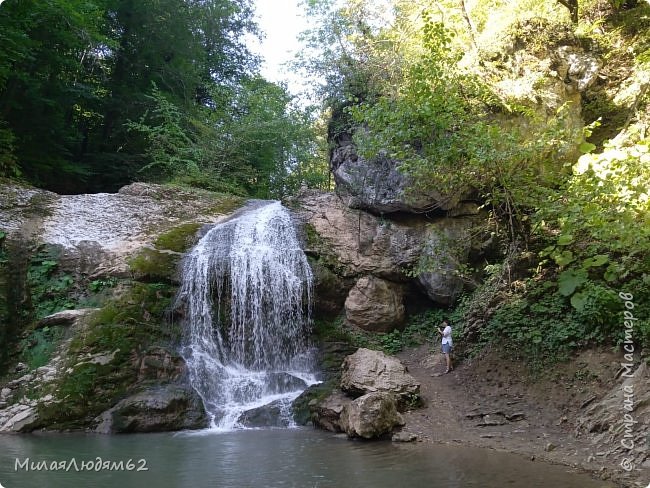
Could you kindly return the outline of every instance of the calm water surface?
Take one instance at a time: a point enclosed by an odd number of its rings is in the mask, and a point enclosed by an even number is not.
[[[356,487],[463,488],[539,488],[612,488],[611,484],[593,480],[588,476],[571,472],[567,468],[530,461],[518,456],[480,449],[419,444],[395,444],[388,442],[354,442],[326,433],[309,429],[272,430],[250,430],[221,433],[204,432],[194,433],[108,436],[75,434],[63,435],[0,435],[0,484],[5,488],[68,488],[72,487],[107,488],[168,488],[321,487],[352,488]],[[61,463],[76,460],[78,466],[99,456],[104,461],[134,461],[134,468],[146,466],[147,471],[91,471],[75,472],[72,463],[70,471],[26,471],[25,459],[29,457],[29,464],[45,461],[48,466],[54,461]]]

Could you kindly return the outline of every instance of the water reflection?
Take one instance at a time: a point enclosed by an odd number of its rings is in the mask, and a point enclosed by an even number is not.
[[[211,487],[224,488],[273,487],[358,487],[497,488],[510,487],[605,488],[613,485],[571,472],[565,468],[526,460],[521,457],[483,449],[415,444],[395,444],[388,442],[354,442],[310,429],[252,430],[213,434],[204,432],[196,433],[108,436],[84,435],[38,435],[0,436],[0,484],[6,488],[68,488],[72,486],[88,487],[151,488]],[[33,462],[69,461],[75,458],[78,466],[98,457],[105,461],[133,461],[137,468],[139,459],[145,459],[147,471],[75,471],[73,466],[70,471],[26,471],[22,467],[15,471],[17,457],[22,464],[27,457]]]

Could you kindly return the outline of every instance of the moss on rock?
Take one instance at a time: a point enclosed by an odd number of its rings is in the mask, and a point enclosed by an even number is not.
[[[177,279],[176,275],[179,262],[182,255],[174,251],[160,250],[148,248],[144,248],[134,257],[128,261],[131,270],[136,280],[146,282],[175,282]]]
[[[90,426],[98,414],[114,405],[123,398],[139,389],[138,374],[141,358],[152,345],[163,346],[178,342],[179,330],[164,322],[164,313],[169,307],[175,291],[174,287],[167,284],[135,282],[117,298],[110,301],[100,310],[91,317],[81,332],[71,341],[68,351],[68,366],[65,374],[56,384],[51,392],[55,398],[53,403],[39,406],[40,425],[56,429],[82,428]]]
[[[154,246],[159,250],[168,250],[180,253],[185,252],[195,241],[197,233],[201,226],[201,224],[196,222],[192,222],[177,226],[158,237],[154,242]]]

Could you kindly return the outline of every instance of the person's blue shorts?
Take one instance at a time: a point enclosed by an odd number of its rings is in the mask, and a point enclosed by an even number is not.
[[[452,348],[451,347],[448,343],[444,343],[443,345],[442,343],[442,352],[446,354],[448,354],[450,353]]]

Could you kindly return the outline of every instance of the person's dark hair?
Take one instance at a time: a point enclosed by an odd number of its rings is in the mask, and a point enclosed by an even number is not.
[[[450,324],[450,320],[446,317],[444,318],[443,318],[442,322],[445,323]]]

